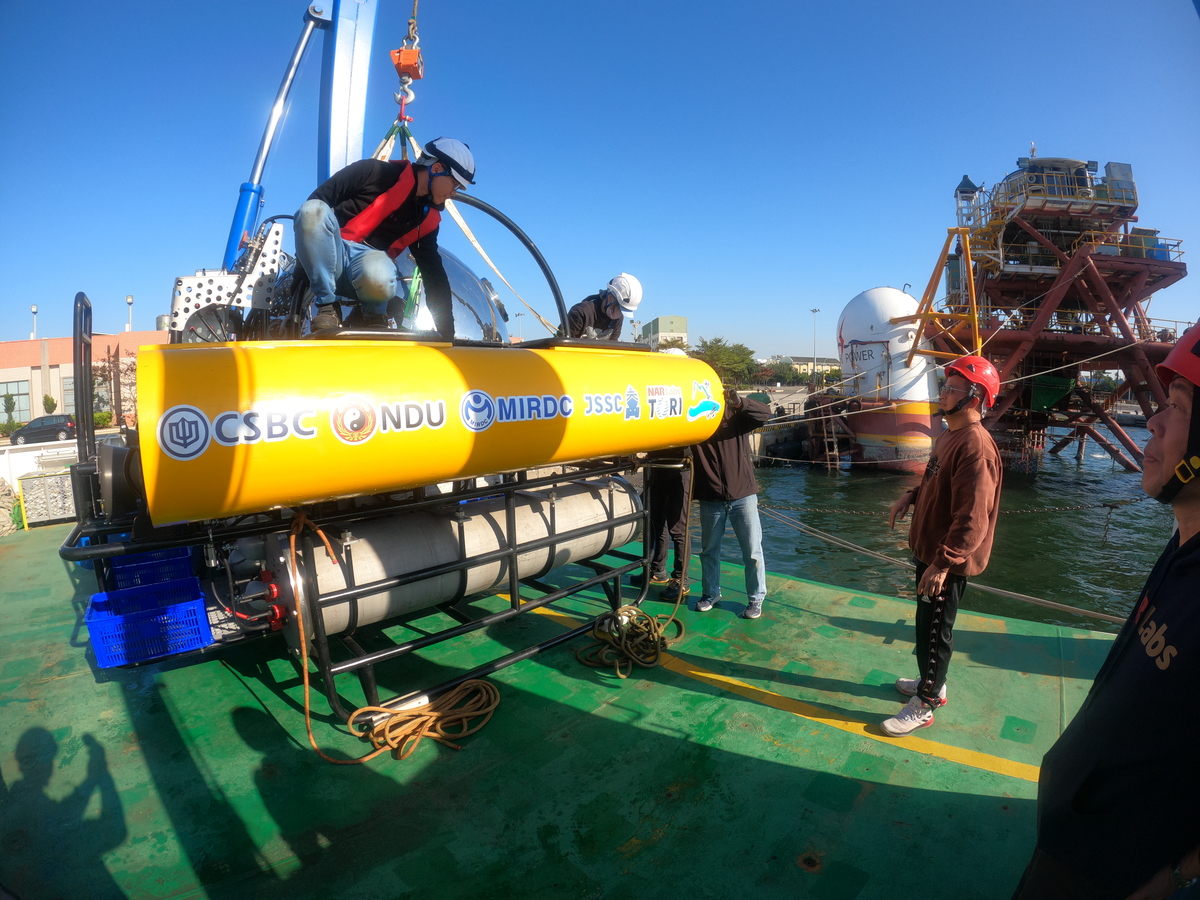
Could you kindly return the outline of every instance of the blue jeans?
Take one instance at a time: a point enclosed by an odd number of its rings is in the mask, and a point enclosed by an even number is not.
[[[766,594],[765,565],[762,547],[762,534],[756,494],[732,501],[699,501],[702,536],[702,549],[700,553],[702,568],[702,596],[715,601],[721,597],[720,576],[721,545],[727,521],[731,524],[740,545],[744,567],[747,599],[751,602],[762,602]]]
[[[395,295],[397,276],[396,264],[386,253],[363,244],[347,241],[341,237],[339,224],[331,208],[323,200],[307,200],[297,212],[294,223],[296,255],[308,276],[315,302],[320,306],[337,302],[338,296],[359,301],[364,313],[384,314],[388,303]]]

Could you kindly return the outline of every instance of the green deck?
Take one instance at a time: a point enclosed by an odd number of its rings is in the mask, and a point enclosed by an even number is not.
[[[579,665],[569,644],[496,674],[502,701],[495,718],[458,753],[427,741],[404,763],[385,755],[362,767],[322,762],[306,745],[298,671],[274,641],[191,666],[97,670],[80,620],[95,579],[56,556],[66,526],[37,529],[0,540],[0,788],[0,883],[23,900],[38,898],[400,898],[901,898],[935,894],[958,899],[1008,897],[1031,850],[1038,761],[1081,701],[1112,637],[1054,626],[960,614],[948,704],[932,727],[902,741],[884,737],[875,724],[900,707],[893,678],[912,674],[912,603],[772,575],[763,619],[741,621],[741,570],[729,565],[723,605],[709,614],[682,613],[689,632],[660,670],[640,670],[627,682]],[[559,604],[557,614],[532,614],[379,671],[381,690],[402,693],[547,637],[602,603],[596,599]],[[316,694],[317,738],[330,755],[360,755],[364,746],[332,726],[323,696]]]

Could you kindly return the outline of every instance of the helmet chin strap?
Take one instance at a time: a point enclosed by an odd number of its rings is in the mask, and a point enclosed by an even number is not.
[[[939,409],[938,414],[942,416],[952,415],[962,410],[976,395],[977,386],[973,384],[970,390],[954,407],[949,410]]]
[[[436,173],[429,170],[429,201],[428,206],[439,211],[444,211],[445,205],[444,201],[440,204],[434,204],[432,201],[433,196],[432,183],[432,179],[438,177],[454,177],[450,172],[438,172]]]
[[[1162,503],[1171,503],[1184,486],[1194,480],[1200,473],[1200,403],[1195,402],[1194,398],[1192,408],[1187,448],[1182,459],[1177,465],[1172,476],[1163,486],[1154,499]]]

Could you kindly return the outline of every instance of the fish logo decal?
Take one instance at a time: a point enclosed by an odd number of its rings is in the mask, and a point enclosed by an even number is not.
[[[720,404],[713,399],[711,384],[707,379],[701,382],[693,381],[691,403],[687,411],[687,418],[689,422],[702,418],[712,419],[720,409]]]

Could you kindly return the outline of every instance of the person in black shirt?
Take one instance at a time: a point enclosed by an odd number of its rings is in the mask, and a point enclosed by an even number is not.
[[[1196,896],[1200,862],[1200,719],[1195,708],[1200,689],[1200,473],[1200,327],[1191,328],[1156,370],[1168,393],[1168,402],[1146,424],[1152,436],[1144,452],[1142,487],[1149,496],[1172,505],[1178,527],[1153,570],[1078,713],[1043,759],[1039,777],[1036,846],[1013,900],[1141,900]]]
[[[685,447],[653,451],[647,454],[648,460],[682,464],[681,468],[647,466],[646,496],[650,514],[648,529],[650,548],[650,562],[647,574],[651,584],[666,584],[658,596],[664,601],[673,602],[689,593],[687,574],[690,550],[687,532],[692,489],[691,448]],[[673,550],[673,564],[669,577],[667,570],[668,550]],[[643,576],[635,576],[630,580],[636,587],[641,585]]]
[[[408,248],[422,273],[428,307],[441,340],[454,339],[452,299],[448,280],[437,245],[440,211],[455,192],[474,182],[475,162],[468,145],[444,136],[428,143],[419,162],[366,159],[350,164],[318,187],[295,215],[296,255],[309,279],[317,310],[312,323],[313,331],[340,325],[340,297],[359,302],[364,324],[375,327],[387,327],[387,305],[395,295],[398,275],[393,260]]]
[[[637,278],[626,273],[622,273],[612,279],[605,288],[581,301],[570,309],[567,316],[567,336],[573,338],[585,338],[616,341],[620,339],[624,317],[631,317],[642,300],[642,286]]]

